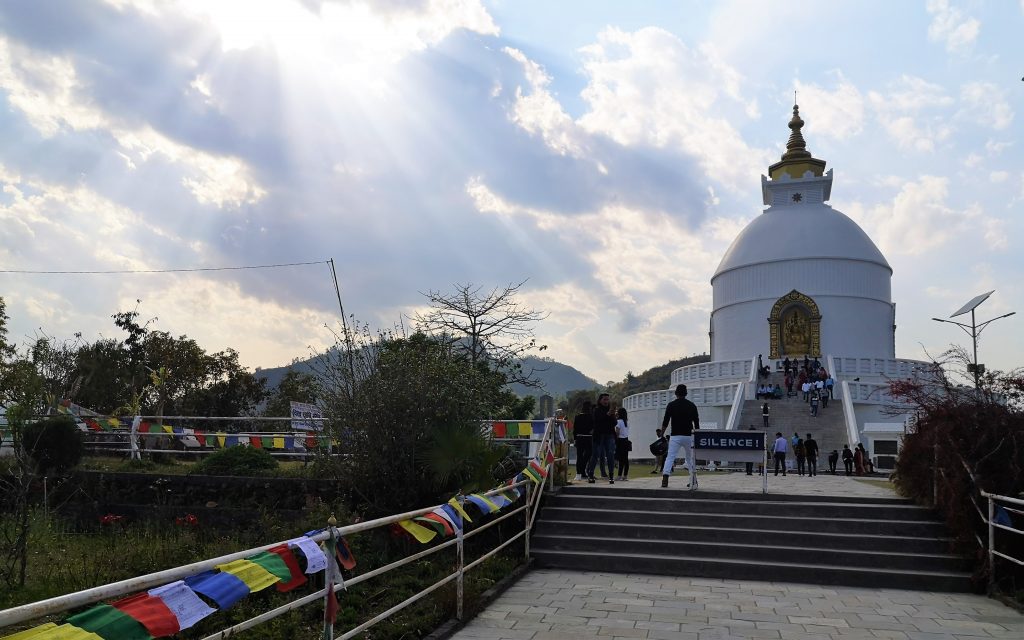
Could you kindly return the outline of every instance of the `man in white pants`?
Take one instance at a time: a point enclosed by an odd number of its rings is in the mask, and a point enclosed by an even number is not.
[[[663,421],[663,431],[670,434],[669,445],[663,469],[662,487],[667,487],[670,474],[680,447],[684,447],[686,460],[690,475],[688,486],[691,490],[697,489],[697,479],[695,473],[695,464],[693,448],[693,432],[699,429],[699,417],[696,405],[686,398],[687,388],[685,384],[678,384],[675,390],[675,399],[668,404]],[[671,424],[671,431],[667,430]]]

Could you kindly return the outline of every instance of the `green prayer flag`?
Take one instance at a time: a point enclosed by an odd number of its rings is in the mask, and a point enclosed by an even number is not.
[[[101,604],[83,612],[69,617],[66,622],[74,626],[96,634],[105,640],[152,640],[152,636],[147,631],[143,625],[131,617],[110,605]]]
[[[262,448],[269,449],[273,448],[273,437],[262,437],[261,440]]]
[[[257,564],[273,575],[279,578],[283,582],[289,582],[293,577],[287,565],[282,557],[278,554],[267,552],[262,552],[246,559]]]

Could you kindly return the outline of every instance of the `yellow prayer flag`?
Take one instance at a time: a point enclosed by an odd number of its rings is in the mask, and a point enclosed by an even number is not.
[[[53,623],[47,623],[47,624],[8,636],[4,636],[2,640],[102,640],[101,636],[79,628],[69,624],[63,624],[58,626]]]
[[[272,574],[261,566],[248,560],[243,559],[216,566],[217,569],[235,576],[244,582],[251,592],[256,592],[271,586],[280,581],[280,578]]]
[[[273,437],[273,449],[285,449],[285,437]]]
[[[416,538],[419,542],[424,544],[432,540],[437,535],[436,531],[415,523],[410,520],[405,520],[398,522],[399,526],[400,526]]]
[[[486,496],[479,494],[471,494],[480,499],[492,508],[492,512],[500,510],[500,506]]]
[[[529,422],[520,422],[518,428],[518,432],[520,437],[530,437],[532,434],[532,424]]]
[[[169,425],[162,425],[162,429],[164,433],[173,433],[173,427]]]
[[[225,446],[226,436],[224,435],[217,435],[217,446],[222,448]]]
[[[459,514],[463,519],[469,522],[472,522],[471,518],[454,497],[447,501]]]

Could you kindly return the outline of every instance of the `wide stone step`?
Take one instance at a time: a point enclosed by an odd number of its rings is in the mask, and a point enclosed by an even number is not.
[[[785,517],[742,514],[717,513],[701,510],[697,507],[687,513],[650,510],[633,510],[626,513],[619,513],[606,509],[592,509],[546,505],[542,517],[562,520],[605,521],[627,517],[629,522],[640,524],[671,525],[680,526],[697,523],[707,526],[730,528],[750,527],[750,522],[756,522],[759,528],[784,531],[809,531],[864,534],[869,535],[905,535],[919,537],[943,537],[944,529],[942,523],[910,520],[884,520],[860,518],[830,518],[789,516]]]
[[[585,538],[594,535],[631,540],[643,545],[649,540],[715,541],[719,542],[758,545],[762,548],[790,546],[805,548],[895,552],[910,551],[934,555],[945,555],[950,548],[951,539],[900,535],[866,535],[847,533],[800,531],[781,531],[759,528],[757,522],[748,522],[749,526],[730,528],[703,526],[696,523],[688,525],[639,525],[633,522],[609,522],[607,518],[599,521],[561,520],[542,517],[536,525],[536,535]]]
[[[822,566],[848,566],[944,572],[966,571],[970,564],[963,559],[949,554],[933,554],[872,550],[854,550],[797,546],[790,541],[790,545],[767,545],[755,538],[743,543],[721,541],[659,540],[611,537],[600,527],[587,537],[568,537],[538,533],[531,540],[532,549],[616,553],[623,552],[672,556],[744,559],[755,563],[769,559],[789,561]]]
[[[687,497],[670,500],[657,497],[635,496],[628,492],[621,492],[616,495],[588,495],[581,493],[552,496],[546,506],[568,508],[607,509],[619,513],[627,511],[641,511],[723,513],[760,516],[826,518],[849,518],[908,521],[932,521],[936,518],[929,510],[910,505],[892,505],[822,502],[809,498],[805,501],[776,501],[768,497],[760,501],[720,501]]]
[[[765,558],[758,562],[742,559],[622,552],[556,550],[552,549],[532,549],[531,554],[539,567],[594,571],[718,578],[742,580],[781,581],[799,583],[919,590],[938,592],[972,592],[971,575],[965,572],[926,571],[899,569],[869,568],[854,566],[824,566],[799,562],[777,561],[771,554],[771,549],[765,549]]]
[[[909,505],[919,509],[928,510],[914,505],[912,500],[896,497],[870,497],[781,494],[765,494],[758,492],[727,492],[705,491],[691,492],[683,489],[663,488],[627,488],[614,485],[571,485],[560,488],[553,496],[572,495],[605,495],[620,496],[627,492],[629,496],[644,497],[651,497],[670,500],[700,500],[736,502],[741,501],[805,502],[810,500],[819,503],[886,505]],[[677,476],[674,481],[685,483],[685,476]]]

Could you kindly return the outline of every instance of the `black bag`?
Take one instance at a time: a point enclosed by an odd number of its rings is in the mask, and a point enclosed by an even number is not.
[[[632,448],[632,443],[631,441],[627,439],[625,443],[625,450],[628,451],[632,451],[633,447]]]
[[[667,455],[668,445],[665,439],[661,438],[651,443],[649,447],[651,453],[655,456],[662,456]]]

